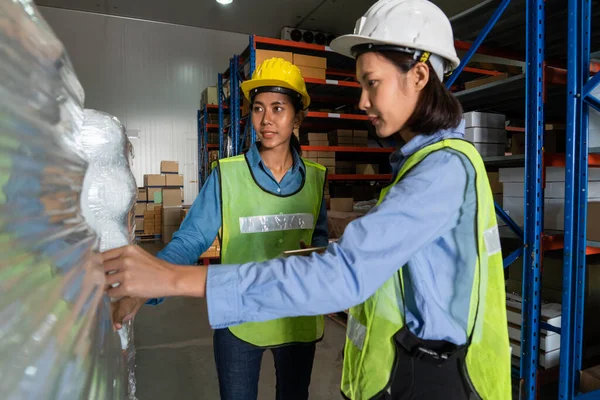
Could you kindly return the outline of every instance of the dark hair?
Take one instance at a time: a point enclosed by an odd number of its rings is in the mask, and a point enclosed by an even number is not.
[[[461,104],[440,80],[431,65],[429,61],[426,62],[430,72],[429,80],[419,96],[415,110],[405,125],[414,132],[429,135],[437,132],[441,130],[452,129],[458,127],[463,117],[463,112]],[[412,54],[392,51],[382,51],[377,53],[394,63],[405,74],[416,65],[418,61],[413,59]]]
[[[294,110],[295,115],[303,111],[302,98],[283,93],[288,97]],[[293,132],[290,138],[290,148],[295,149],[299,156],[303,155],[301,147],[299,140]],[[256,92],[251,98],[251,106],[252,108],[256,95],[261,92]]]

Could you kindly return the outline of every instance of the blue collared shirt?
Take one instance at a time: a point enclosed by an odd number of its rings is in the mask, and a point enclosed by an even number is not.
[[[330,245],[324,254],[271,260],[266,262],[208,267],[207,296],[210,323],[214,329],[247,322],[257,322],[289,316],[317,315],[340,311],[363,302],[402,268],[405,285],[407,327],[422,339],[445,340],[458,344],[466,343],[470,300],[477,255],[477,240],[475,232],[476,205],[475,172],[467,157],[448,148],[432,153],[408,172],[401,181],[392,187],[381,204],[362,217],[349,224],[339,242]],[[396,174],[411,154],[426,146],[447,138],[464,138],[464,121],[457,129],[429,135],[417,135],[389,158]]]
[[[222,223],[220,180],[216,168],[210,175],[188,213],[180,228],[173,236],[172,240],[157,256],[162,259],[175,264],[184,265],[191,265],[196,263],[200,255],[210,247],[217,235]],[[253,174],[258,184],[263,190],[278,195],[286,195],[296,192],[303,182],[305,175],[305,167],[296,151],[292,149],[293,159],[293,166],[278,183],[272,173],[263,163],[257,145],[253,145],[247,153],[247,158]],[[326,206],[325,201],[323,201],[312,239],[312,246],[326,246],[328,242],[328,232]]]

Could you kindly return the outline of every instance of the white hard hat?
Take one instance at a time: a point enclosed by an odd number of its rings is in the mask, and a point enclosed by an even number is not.
[[[444,74],[453,71],[460,63],[454,45],[453,31],[450,22],[442,10],[428,0],[378,0],[357,22],[354,30],[354,34],[341,36],[331,42],[330,47],[336,52],[351,57],[355,56],[352,50],[355,45],[371,45],[376,46],[383,45],[394,46],[395,50],[408,52],[412,53],[416,51],[415,58],[426,52],[431,54],[430,61],[441,81]]]

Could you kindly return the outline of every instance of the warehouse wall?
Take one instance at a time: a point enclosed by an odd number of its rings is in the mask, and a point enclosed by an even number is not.
[[[134,171],[138,186],[143,186],[143,174],[159,173],[160,160],[178,160],[185,180],[185,204],[191,204],[197,195],[197,128],[196,115],[202,90],[207,86],[216,84],[217,73],[225,71],[233,54],[241,52],[248,42],[248,36],[234,33],[124,18],[45,7],[39,7],[42,13],[66,47],[78,76],[86,92],[86,107],[105,111],[118,117],[129,131],[139,131],[139,139],[132,139],[135,148]]]

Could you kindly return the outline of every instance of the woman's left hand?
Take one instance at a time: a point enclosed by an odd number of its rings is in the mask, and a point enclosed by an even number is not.
[[[115,298],[126,296],[150,298],[174,295],[177,271],[176,266],[153,256],[137,246],[130,245],[106,251],[102,254],[106,279],[108,295]],[[112,284],[120,284],[113,288]]]

